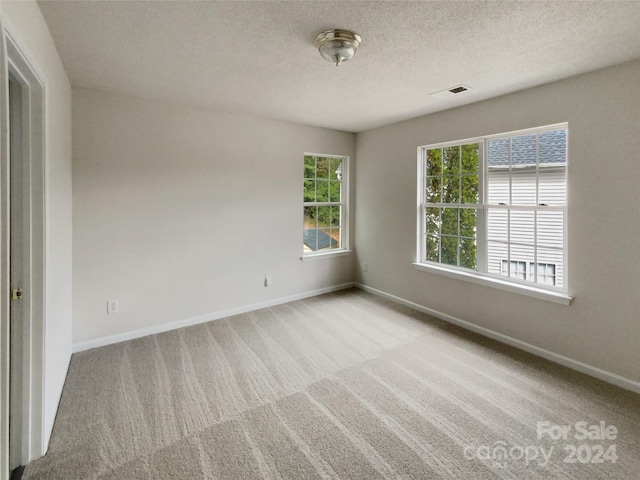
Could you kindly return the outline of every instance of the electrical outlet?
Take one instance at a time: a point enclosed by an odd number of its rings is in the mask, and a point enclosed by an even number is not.
[[[272,281],[272,277],[270,274],[266,274],[264,280],[264,286],[266,287],[270,286]]]
[[[364,262],[362,265],[362,267],[364,272],[368,272],[368,263]]]
[[[118,300],[108,300],[107,303],[107,314],[117,313],[118,311]]]

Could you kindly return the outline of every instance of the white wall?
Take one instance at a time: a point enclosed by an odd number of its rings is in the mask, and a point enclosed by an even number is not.
[[[368,262],[368,273],[357,268],[356,279],[369,286],[508,336],[635,381],[640,381],[640,294],[640,203],[638,196],[640,137],[640,97],[632,85],[640,84],[640,62],[632,62],[529,90],[361,133],[357,137],[358,172],[356,179],[356,249],[358,263]],[[421,145],[455,140],[557,123],[569,122],[568,202],[568,241],[569,293],[576,298],[570,306],[563,306],[414,269],[416,212],[416,148]]]
[[[44,418],[43,447],[46,448],[55,417],[71,354],[72,288],[71,274],[72,226],[71,210],[72,206],[71,178],[71,88],[47,26],[36,3],[29,1],[2,1],[2,19],[4,27],[11,35],[27,58],[45,86],[45,185],[46,207],[46,265],[44,347]]]
[[[353,256],[302,262],[302,222],[303,152],[349,155],[354,174],[354,134],[249,117],[187,108],[84,89],[73,89],[74,277],[74,344],[79,344],[146,329],[297,294],[351,281],[353,277]],[[106,301],[119,299],[119,313],[106,315]],[[266,272],[273,276],[273,285],[264,288],[263,281]]]

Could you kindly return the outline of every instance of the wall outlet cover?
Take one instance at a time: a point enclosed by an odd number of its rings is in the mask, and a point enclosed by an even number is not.
[[[107,303],[107,314],[117,313],[118,311],[118,300],[108,300]]]

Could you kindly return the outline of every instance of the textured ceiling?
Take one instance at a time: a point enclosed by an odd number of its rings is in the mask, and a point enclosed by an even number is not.
[[[223,2],[147,2],[43,1],[39,4],[73,85],[235,113],[242,113],[355,132],[519,90],[626,61],[640,58],[640,1],[459,2],[453,1],[410,2],[243,1]],[[352,60],[336,68],[321,58],[312,43],[317,33],[330,28],[352,29],[362,36],[363,43]],[[435,99],[428,94],[460,84],[470,85],[473,90],[449,99]]]

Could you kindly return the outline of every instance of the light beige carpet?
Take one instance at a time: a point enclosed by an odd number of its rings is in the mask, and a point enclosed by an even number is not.
[[[615,387],[356,290],[347,290],[76,354],[71,364],[47,456],[27,466],[24,479],[317,479],[541,478],[595,479],[599,478],[640,479],[640,396]],[[617,429],[614,440],[610,426],[607,439],[580,439],[583,427],[595,435],[602,422]],[[549,438],[565,425],[569,427],[566,440]],[[538,439],[538,421],[547,428]]]

